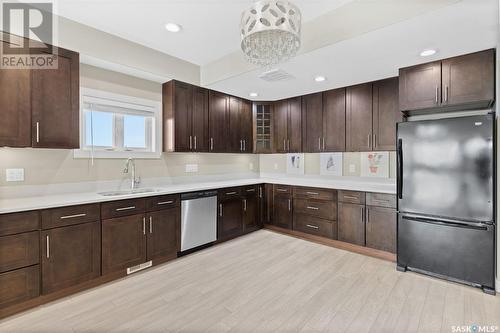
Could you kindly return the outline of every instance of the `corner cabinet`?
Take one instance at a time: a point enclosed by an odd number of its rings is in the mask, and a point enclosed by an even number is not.
[[[259,154],[262,153],[273,153],[273,111],[274,107],[272,102],[253,102],[253,120],[254,152]]]
[[[2,92],[0,92],[0,115],[2,122],[0,129],[0,146],[17,147],[54,148],[75,149],[79,147],[79,54],[69,50],[54,47],[55,52],[53,56],[57,58],[57,69],[23,69],[19,70],[5,69],[0,69],[0,83],[2,83]],[[10,38],[20,38],[3,32],[2,43],[7,44],[11,43]]]
[[[470,109],[491,107],[495,99],[495,49],[490,49],[483,51],[405,68],[399,69],[400,84],[399,106],[401,111],[413,112],[415,114],[435,109],[443,111],[466,110]]]

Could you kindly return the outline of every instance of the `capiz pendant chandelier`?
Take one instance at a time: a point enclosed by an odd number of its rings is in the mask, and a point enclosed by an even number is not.
[[[242,13],[240,28],[241,32],[241,48],[247,60],[254,64],[265,67],[269,67],[285,61],[295,56],[300,48],[301,42],[301,14],[298,7],[288,1],[277,1],[263,0],[255,3],[248,9]]]

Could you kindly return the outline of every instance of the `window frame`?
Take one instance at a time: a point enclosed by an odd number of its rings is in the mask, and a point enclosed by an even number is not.
[[[80,90],[80,148],[74,150],[74,158],[94,158],[121,159],[131,157],[141,159],[157,159],[161,158],[162,150],[162,102],[132,96],[113,93],[106,91],[82,87]],[[113,113],[113,147],[86,146],[86,118],[84,105],[93,102],[114,108],[125,108],[128,112],[118,113]],[[145,116],[146,147],[124,147],[124,114]]]

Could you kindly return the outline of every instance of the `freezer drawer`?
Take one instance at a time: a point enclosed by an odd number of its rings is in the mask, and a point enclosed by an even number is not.
[[[495,248],[495,229],[494,225],[479,224],[475,225],[467,225],[455,223],[447,223],[437,220],[398,214],[398,243],[397,260],[399,268],[421,271],[456,281],[463,282],[494,290]]]

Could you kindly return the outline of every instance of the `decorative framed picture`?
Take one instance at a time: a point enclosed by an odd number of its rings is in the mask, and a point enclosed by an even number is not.
[[[320,175],[331,176],[342,176],[343,172],[342,173],[343,163],[343,153],[320,153]]]
[[[304,174],[304,154],[301,154],[296,153],[292,154],[287,154],[287,174],[291,174],[302,175]]]
[[[374,177],[389,178],[389,152],[362,152],[361,155],[361,177]]]

